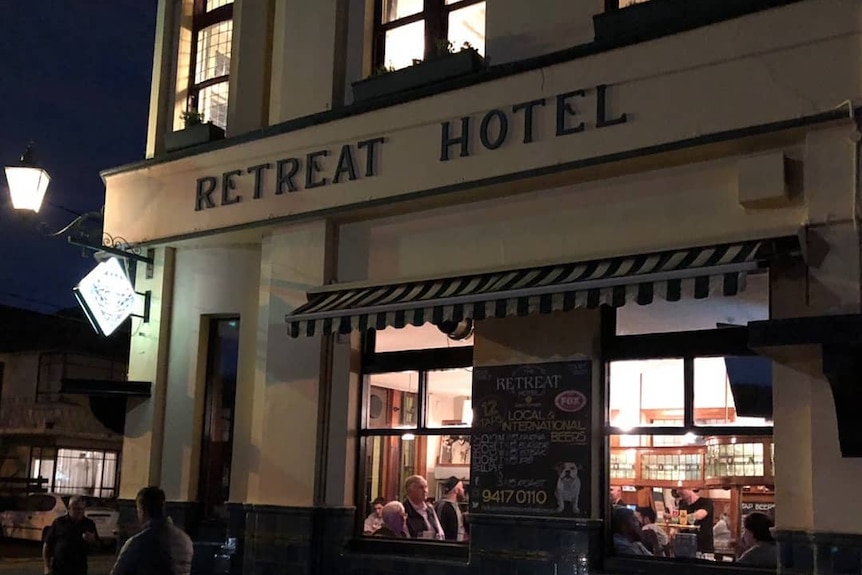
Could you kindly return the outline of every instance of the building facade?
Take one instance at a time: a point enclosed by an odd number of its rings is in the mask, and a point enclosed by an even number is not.
[[[64,381],[124,381],[127,367],[128,336],[121,334],[107,340],[95,337],[85,319],[73,315],[48,315],[16,308],[0,307],[0,320],[4,332],[0,339],[0,479],[0,489],[4,494],[29,492],[34,489],[66,495],[78,494],[110,499],[119,496],[119,476],[123,437],[125,398],[119,405],[110,400],[82,395],[64,386]]]
[[[199,539],[237,537],[236,573],[553,573],[584,560],[600,572],[696,573],[741,568],[740,555],[751,543],[742,522],[754,510],[775,521],[774,563],[788,573],[852,573],[862,566],[857,489],[862,441],[854,427],[860,303],[859,168],[862,5],[852,0],[582,0],[425,0],[227,1],[160,0],[146,160],[106,171],[105,231],[154,250],[155,264],[138,270],[136,290],[151,292],[151,314],[132,339],[129,379],[153,382],[152,396],[127,410],[120,492],[127,501],[148,483],[164,487],[175,517]],[[406,478],[421,474],[437,501],[451,476],[466,485],[467,532],[451,541],[393,541],[364,533],[372,499],[404,500]],[[650,557],[627,556],[612,536],[627,536],[610,519],[618,495],[623,505],[651,509],[670,540]],[[711,513],[689,524],[690,490],[709,502]]]

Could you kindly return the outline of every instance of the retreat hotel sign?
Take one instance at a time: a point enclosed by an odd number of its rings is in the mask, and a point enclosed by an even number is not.
[[[195,212],[261,199],[268,196],[288,195],[304,190],[332,186],[362,178],[378,176],[379,156],[389,141],[387,135],[312,151],[301,156],[291,156],[197,178],[195,194]],[[539,121],[551,126],[555,138],[575,135],[590,129],[600,129],[628,122],[628,115],[623,113],[612,116],[608,106],[609,85],[599,85],[592,88],[563,92],[551,98],[539,98],[514,104],[509,108],[496,108],[481,114],[463,116],[456,120],[442,122],[440,128],[439,162],[446,162],[474,155],[477,141],[483,150],[495,151],[513,140],[514,126],[522,126],[520,144],[528,144],[534,141],[534,127]],[[252,196],[246,197],[237,193],[239,178],[252,178]]]

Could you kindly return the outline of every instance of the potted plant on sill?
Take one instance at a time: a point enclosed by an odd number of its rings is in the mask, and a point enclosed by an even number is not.
[[[413,65],[397,70],[390,67],[383,67],[376,70],[370,77],[353,83],[354,102],[362,102],[432,84],[479,71],[485,66],[485,61],[475,48],[465,41],[460,50],[455,51],[451,42],[443,41],[438,44],[430,57],[424,60],[414,60]]]
[[[204,123],[204,115],[193,108],[181,113],[181,118],[184,124],[184,129],[177,131],[165,134],[165,149],[167,152],[174,151],[214,141],[223,139],[225,135],[224,130],[210,121]]]

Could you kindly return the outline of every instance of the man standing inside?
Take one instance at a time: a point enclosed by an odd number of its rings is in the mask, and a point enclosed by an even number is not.
[[[443,485],[444,497],[434,505],[434,509],[437,514],[444,533],[445,539],[451,541],[467,541],[467,536],[463,516],[458,503],[464,498],[465,491],[462,481],[454,476],[450,476]]]
[[[44,572],[56,575],[86,575],[88,566],[87,558],[90,545],[99,541],[95,524],[91,519],[85,517],[85,503],[81,497],[73,496],[69,501],[69,506],[67,515],[57,518],[47,532],[43,546]]]
[[[680,496],[679,511],[686,510],[688,517],[688,523],[699,526],[697,534],[697,551],[701,553],[714,553],[713,522],[714,524],[714,508],[711,500],[699,496],[696,490],[682,488],[678,490]]]
[[[175,526],[170,518],[165,516],[165,492],[157,487],[152,486],[141,489],[136,496],[137,515],[142,525],[141,531],[126,541],[119,553],[110,575],[190,575],[193,555],[193,544],[187,534]]]
[[[621,487],[617,486],[610,486],[610,491],[609,491],[611,507],[620,506],[626,506],[622,498],[622,491]]]
[[[412,475],[405,480],[406,499],[403,504],[407,515],[407,528],[411,538],[435,539],[442,540],[444,536],[442,528],[433,507],[427,502],[428,486],[426,479],[419,475]]]

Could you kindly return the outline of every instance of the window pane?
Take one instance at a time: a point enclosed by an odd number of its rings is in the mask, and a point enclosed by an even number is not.
[[[440,501],[447,491],[443,486],[451,476],[460,480],[464,488],[464,494],[452,490],[462,514],[467,512],[467,493],[470,466],[440,463],[438,457],[441,445],[458,444],[467,445],[466,453],[469,461],[470,436],[414,436],[410,433],[397,436],[367,437],[366,443],[365,479],[366,483],[364,491],[366,509],[363,533],[373,532],[381,520],[375,517],[372,505],[376,498],[380,498],[387,502],[395,500],[404,501],[407,496],[404,484],[406,479],[412,475],[420,475],[427,481],[428,489],[426,501]],[[462,528],[458,533],[453,530],[447,538],[452,541],[465,541],[465,535]]]
[[[449,15],[448,34],[448,39],[452,44],[455,51],[459,51],[467,42],[481,54],[485,52],[485,1],[476,4],[452,11]]]
[[[222,128],[226,128],[229,83],[225,81],[207,87],[200,90],[198,94],[198,99],[197,110],[204,115],[204,122],[210,122]]]
[[[375,352],[384,352],[461,347],[469,347],[473,345],[472,337],[461,340],[453,340],[435,326],[429,323],[418,327],[409,325],[399,329],[395,328],[388,328],[376,331],[375,338]]]
[[[111,452],[75,450],[71,449],[60,449],[57,454],[56,467],[56,476],[54,490],[57,494],[108,496],[115,496],[116,474],[116,454]]]
[[[414,60],[423,60],[425,47],[424,36],[424,21],[420,20],[406,25],[395,28],[386,32],[385,39],[385,49],[384,66],[399,69],[412,65]]]
[[[218,8],[232,3],[234,0],[206,0],[206,11],[208,12],[214,10]]]
[[[466,368],[446,370],[428,372],[427,397],[426,396],[427,415],[426,426],[431,427],[437,427],[455,425],[472,425],[472,404],[471,400],[472,384],[472,368]]]
[[[610,425],[624,429],[628,429],[639,426],[682,426],[684,422],[684,380],[683,359],[662,359],[660,360],[640,360],[611,362],[609,371],[610,401],[609,411]]]
[[[423,10],[424,0],[384,0],[382,13],[383,23],[387,23],[402,18],[416,14]]]
[[[772,367],[771,360],[757,356],[749,357],[728,357],[696,358],[694,362],[694,390],[695,424],[706,426],[765,426],[772,425]]]
[[[745,281],[745,290],[735,296],[723,296],[716,294],[702,300],[688,299],[672,302],[657,298],[649,305],[644,306],[632,304],[617,308],[617,335],[628,335],[714,329],[723,325],[745,326],[749,322],[769,319],[769,288],[768,273],[747,274]]]
[[[395,429],[416,428],[418,421],[418,373],[414,371],[366,375],[366,380],[369,390],[366,427],[372,429]]]
[[[198,33],[197,44],[195,76],[195,83],[198,84],[206,80],[229,74],[230,69],[232,26],[232,21],[228,20],[213,25],[202,30]]]

